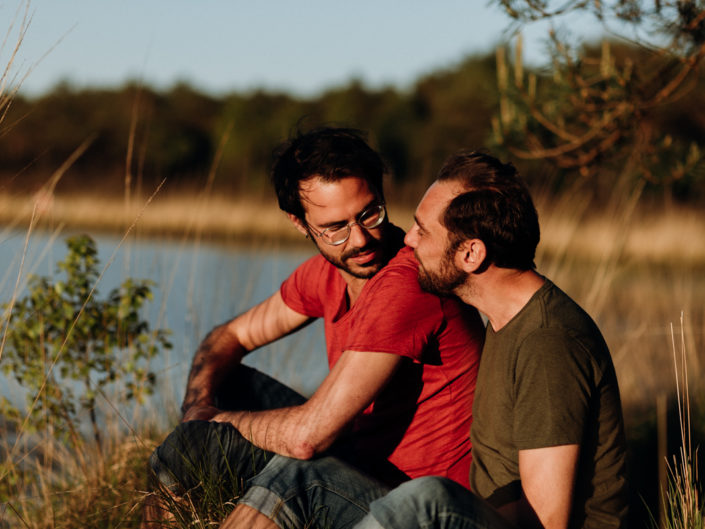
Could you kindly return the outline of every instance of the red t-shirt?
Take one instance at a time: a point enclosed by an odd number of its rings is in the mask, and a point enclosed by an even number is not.
[[[324,318],[329,367],[333,366],[344,351],[395,353],[406,358],[377,398],[354,422],[352,439],[355,451],[360,460],[368,462],[384,458],[411,479],[427,475],[446,476],[469,488],[471,410],[479,361],[484,335],[484,326],[476,310],[454,299],[437,297],[422,290],[417,281],[418,264],[410,248],[404,246],[393,259],[367,282],[352,308],[348,308],[345,281],[337,269],[320,255],[306,261],[282,284],[281,294],[286,304],[295,311],[308,316]]]

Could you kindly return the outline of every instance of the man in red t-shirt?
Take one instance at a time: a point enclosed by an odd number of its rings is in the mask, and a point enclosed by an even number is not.
[[[382,189],[383,162],[355,130],[325,128],[300,135],[283,146],[274,165],[272,176],[280,205],[296,228],[315,243],[320,253],[302,264],[270,298],[210,332],[195,355],[182,408],[182,423],[155,452],[149,461],[160,483],[177,495],[215,477],[225,481],[248,480],[249,489],[225,524],[232,527],[287,526],[307,523],[283,507],[290,498],[254,479],[269,469],[335,455],[377,479],[378,489],[365,482],[363,488],[375,495],[406,479],[427,475],[442,475],[469,486],[471,407],[484,328],[477,311],[450,298],[438,297],[423,291],[417,283],[418,265],[411,250],[403,245],[404,232],[388,222]],[[246,354],[301,327],[319,316],[324,319],[330,373],[311,397],[307,400],[262,374],[239,364]],[[145,520],[159,517],[147,508]],[[288,519],[277,518],[282,511]]]

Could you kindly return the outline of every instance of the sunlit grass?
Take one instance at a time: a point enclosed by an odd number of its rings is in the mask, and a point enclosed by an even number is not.
[[[679,435],[679,447],[677,452],[662,462],[661,497],[660,510],[648,506],[653,529],[702,529],[705,525],[705,505],[703,505],[702,486],[699,477],[699,449],[694,445],[691,400],[688,363],[692,356],[688,354],[684,325],[684,318],[681,314],[679,337],[671,324],[674,376],[676,387],[676,401]]]
[[[643,262],[667,266],[705,264],[705,244],[697,243],[705,240],[705,212],[695,208],[668,208],[644,207],[635,211],[628,224],[602,211],[589,212],[578,200],[562,201],[554,198],[539,204],[542,235],[538,258],[594,262],[605,259],[605,255],[618,255],[619,266]],[[266,199],[243,197],[208,196],[196,194],[166,195],[162,193],[142,214],[137,228],[142,235],[193,236],[196,232],[212,239],[227,240],[260,237],[302,242],[301,237],[278,208],[274,195]],[[144,203],[134,198],[127,206],[123,197],[97,194],[82,194],[64,195],[42,192],[33,196],[25,196],[0,193],[0,226],[23,226],[30,220],[35,206],[42,212],[41,226],[48,228],[62,225],[68,228],[82,228],[97,232],[121,233],[135,218]],[[391,196],[388,206],[391,220],[407,230],[413,222],[413,205],[396,204]]]
[[[691,372],[701,374],[705,349],[705,212],[673,208],[591,209],[594,205],[569,195],[539,200],[542,239],[537,258],[538,269],[576,299],[597,321],[611,349],[618,375],[629,430],[646,430],[646,437],[657,436],[649,421],[659,395],[677,393],[671,372],[668,323],[683,311],[686,315],[682,336]],[[37,529],[138,527],[148,487],[146,459],[154,447],[165,437],[164,423],[176,422],[176,402],[168,410],[152,408],[128,417],[118,412],[120,405],[116,397],[106,394],[105,447],[100,453],[88,440],[68,448],[51,437],[52,425],[48,423],[44,431],[29,432],[11,425],[20,423],[0,418],[0,529],[19,527]],[[56,185],[72,160],[68,160],[35,195],[0,194],[0,226],[30,233],[37,229],[49,230],[57,237],[70,228],[82,228],[93,235],[102,232],[146,238],[168,236],[184,239],[253,240],[264,238],[305,242],[277,207],[275,198],[255,199],[249,197],[225,198],[206,191],[189,195],[154,195],[151,204],[131,193],[132,174],[126,169],[125,194],[111,197],[95,193],[64,195],[56,192]],[[696,451],[691,449],[690,438],[671,467],[671,492],[664,505],[674,528],[701,527],[703,522],[679,523],[678,513],[685,512],[691,522],[700,511]],[[0,124],[18,86],[9,70],[26,28],[26,17],[7,67],[0,74]],[[189,503],[179,506],[177,527],[204,527],[216,524],[217,510],[205,515]],[[390,218],[406,230],[412,225],[413,206],[394,203],[394,193],[388,193]],[[697,376],[689,390],[697,401],[704,393]],[[654,478],[638,484],[658,494],[659,484]],[[167,277],[157,288],[168,290],[174,287]],[[131,134],[126,166],[130,168],[133,138]],[[639,464],[658,467],[655,453],[653,459]],[[29,263],[18,272],[21,277],[31,267]],[[651,510],[659,509],[656,499]]]
[[[682,340],[687,346],[689,367],[694,374],[701,372],[705,339],[705,282],[699,256],[702,246],[691,242],[704,240],[705,223],[696,221],[698,213],[673,211],[649,222],[638,213],[628,222],[615,218],[581,215],[579,206],[561,209],[544,206],[541,211],[543,235],[537,262],[539,270],[574,297],[597,321],[612,351],[620,383],[628,431],[642,428],[656,407],[656,395],[675,393],[672,369],[668,323],[683,311],[686,315]],[[101,457],[90,448],[78,453],[49,443],[45,438],[33,436],[11,460],[6,460],[16,493],[9,502],[0,506],[0,520],[7,520],[11,527],[75,527],[76,512],[91,523],[87,527],[137,527],[146,488],[146,460],[151,448],[168,432],[155,430],[151,418],[160,410],[146,410],[129,433],[120,425],[121,419],[113,417],[109,441],[111,448]],[[252,231],[264,224],[271,226],[270,236],[292,230],[277,206],[227,201],[221,198],[200,202],[193,198],[157,197],[145,210],[137,228],[138,236],[148,240],[150,230],[142,224],[154,221],[154,234],[163,231],[186,237],[197,230],[208,237],[210,225],[218,225],[218,218],[233,228],[225,238],[237,237],[236,218]],[[54,227],[72,222],[58,212],[71,211],[85,221],[102,213],[108,232],[133,219],[136,211],[126,209],[125,202],[74,197],[72,202],[58,208],[59,198],[43,212],[43,220]],[[392,205],[389,215],[407,229],[411,223],[411,209]],[[697,376],[690,389],[695,398],[703,393]],[[638,484],[658,494],[658,483],[654,480]],[[15,227],[27,226],[28,219],[14,218]],[[643,465],[657,467],[656,453]],[[37,479],[23,482],[29,470]],[[655,429],[647,429],[646,436],[656,437]],[[672,244],[685,238],[691,244]],[[9,433],[0,425],[4,438]]]
[[[90,444],[86,444],[81,451],[68,450],[62,445],[46,438],[37,442],[21,462],[15,462],[14,469],[3,479],[14,482],[7,488],[14,494],[0,505],[0,527],[60,528],[78,528],[137,527],[141,516],[141,505],[147,489],[146,459],[156,444],[155,440],[139,439],[109,438],[110,445],[103,456],[99,456]],[[47,452],[51,452],[51,460],[47,461]]]
[[[204,234],[217,239],[248,236],[298,238],[298,234],[278,209],[274,200],[267,202],[245,198],[231,200],[215,197],[206,200],[198,196],[184,195],[176,197],[158,197],[142,215],[138,227],[139,233],[159,236],[168,235],[177,237]],[[60,224],[68,228],[80,228],[98,232],[120,233],[133,221],[143,204],[141,200],[132,199],[128,207],[121,196],[109,197],[98,195],[75,195],[68,197],[50,195],[33,197],[0,194],[0,224],[22,226],[30,219],[32,214],[33,200],[38,200],[43,214],[42,226],[48,227]]]

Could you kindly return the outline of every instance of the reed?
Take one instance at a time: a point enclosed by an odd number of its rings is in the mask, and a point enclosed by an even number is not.
[[[542,235],[538,256],[553,263],[564,260],[594,262],[607,253],[618,258],[620,266],[630,263],[658,264],[667,267],[705,264],[705,245],[693,242],[705,240],[705,212],[696,208],[656,208],[652,206],[637,209],[628,224],[606,211],[590,212],[579,198],[568,196],[542,199],[539,203]],[[204,237],[222,241],[258,238],[274,239],[293,242],[301,241],[301,237],[278,208],[275,198],[259,199],[248,197],[204,196],[182,195],[157,196],[149,208],[142,211],[137,229],[142,236]],[[128,203],[123,197],[88,194],[59,195],[44,190],[32,196],[0,193],[0,225],[8,227],[26,226],[37,207],[42,215],[38,226],[49,230],[61,225],[68,229],[85,229],[95,232],[121,233],[140,213],[145,200],[132,198]],[[388,207],[391,220],[407,230],[413,222],[413,206],[394,203],[393,198]]]
[[[666,323],[682,312],[686,315],[680,335],[690,372],[701,373],[705,346],[705,277],[702,272],[705,256],[705,214],[697,210],[640,208],[632,197],[623,197],[627,207],[599,208],[569,193],[538,200],[543,237],[537,257],[538,268],[579,302],[595,318],[612,350],[620,384],[632,446],[641,430],[649,441],[657,435],[651,421],[658,394],[680,392],[672,380],[662,375],[670,371],[673,360],[663,351],[670,338]],[[138,527],[147,488],[147,456],[166,433],[166,424],[176,422],[176,403],[167,410],[150,409],[128,418],[117,412],[119,404],[111,395],[103,395],[107,411],[104,449],[100,452],[87,442],[71,449],[53,439],[51,422],[39,433],[14,428],[0,418],[0,527],[22,527],[36,529]],[[28,240],[35,229],[49,229],[57,236],[72,228],[115,233],[137,237],[173,236],[181,239],[250,240],[265,238],[298,242],[302,239],[278,209],[273,198],[261,201],[245,197],[230,199],[211,195],[209,186],[197,197],[156,194],[146,200],[133,194],[132,158],[136,147],[131,133],[126,161],[124,196],[112,197],[91,193],[66,195],[56,193],[58,181],[89,141],[83,144],[35,195],[0,194],[0,226],[25,230]],[[697,449],[692,450],[691,438],[682,435],[680,452],[670,467],[671,484],[663,503],[666,528],[702,527],[702,510],[697,467]],[[214,489],[212,509],[205,513],[192,504],[173,506],[179,527],[212,527],[231,504]],[[8,66],[0,76],[0,125],[16,88]],[[406,230],[412,225],[413,207],[391,201],[389,217]],[[704,391],[697,379],[686,392],[698,401]],[[641,483],[658,496],[658,480],[648,479]],[[21,265],[12,298],[16,295],[27,267]],[[18,47],[26,29],[26,17],[22,23]],[[133,122],[140,117],[136,101]],[[655,511],[659,500],[649,500]],[[7,327],[2,319],[2,340]],[[161,288],[173,288],[169,280]],[[166,413],[170,420],[157,420]]]
[[[673,359],[664,351],[670,336],[667,324],[675,314],[684,313],[682,338],[692,373],[702,372],[702,353],[705,349],[705,285],[700,258],[692,255],[701,245],[692,242],[705,240],[699,233],[702,225],[690,220],[697,213],[674,211],[648,225],[637,213],[628,222],[618,217],[598,216],[588,217],[585,207],[562,205],[557,202],[541,205],[543,238],[537,258],[538,268],[583,305],[600,326],[612,351],[623,397],[629,440],[655,444],[656,430],[652,424],[657,395],[676,392],[675,381],[663,374],[671,371]],[[15,483],[13,497],[0,507],[0,520],[26,527],[72,527],[77,518],[70,513],[92,521],[89,527],[115,527],[119,519],[122,527],[136,527],[146,488],[146,460],[151,448],[165,436],[164,423],[155,428],[157,410],[143,411],[143,420],[130,423],[131,433],[126,434],[119,418],[113,417],[104,463],[92,450],[71,451],[37,437],[23,445],[7,476]],[[157,208],[170,206],[173,212],[181,211],[181,221],[174,212],[174,234],[186,237],[197,228],[208,234],[207,223],[189,209],[200,205],[192,200],[157,197],[145,210],[136,228],[137,237],[148,237],[141,223]],[[202,208],[203,215],[215,211],[225,216],[262,217],[263,209],[253,204],[228,202],[222,199],[210,199]],[[647,480],[635,479],[650,491],[649,505],[654,511],[658,509],[658,481],[651,474]],[[410,210],[393,206],[391,216],[407,228],[410,222],[402,219]],[[697,376],[688,388],[696,401],[703,392]],[[652,249],[674,239],[685,239],[683,243],[659,252]],[[289,229],[282,214],[272,206],[271,215],[282,219],[282,229]],[[23,482],[23,476],[30,472],[38,476],[36,482]],[[191,520],[213,520],[193,510]],[[658,467],[655,451],[649,455],[649,466]],[[52,464],[48,466],[43,463],[46,453],[52,453]],[[154,215],[162,220],[168,213],[165,209]],[[17,226],[26,226],[27,219],[15,220]],[[697,483],[697,475],[692,472],[686,476]],[[190,507],[180,516],[186,521]],[[59,219],[53,219],[53,226],[60,226]],[[54,513],[49,521],[45,512]]]
[[[699,478],[698,449],[694,447],[691,420],[691,395],[688,364],[690,359],[686,345],[683,314],[681,314],[679,340],[676,339],[676,333],[671,324],[671,333],[674,371],[675,375],[677,409],[678,415],[678,429],[680,445],[677,453],[662,462],[665,470],[662,476],[660,513],[657,521],[651,509],[651,524],[654,529],[702,529],[705,525],[705,505],[703,505],[702,488]]]

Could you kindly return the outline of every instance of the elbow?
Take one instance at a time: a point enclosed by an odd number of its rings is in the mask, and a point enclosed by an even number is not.
[[[289,457],[304,460],[308,460],[326,451],[333,443],[341,432],[341,428],[336,428],[334,424],[319,420],[321,415],[318,410],[312,410],[309,405],[311,400],[301,406],[294,407],[290,411],[290,420],[289,427],[285,429],[290,434],[286,436],[286,447]]]
[[[291,447],[291,457],[302,460],[309,460],[319,453],[314,446],[309,443],[305,442],[300,442]]]
[[[309,460],[327,450],[332,444],[334,438],[321,438],[317,436],[302,436],[290,445],[290,457],[303,460]]]

